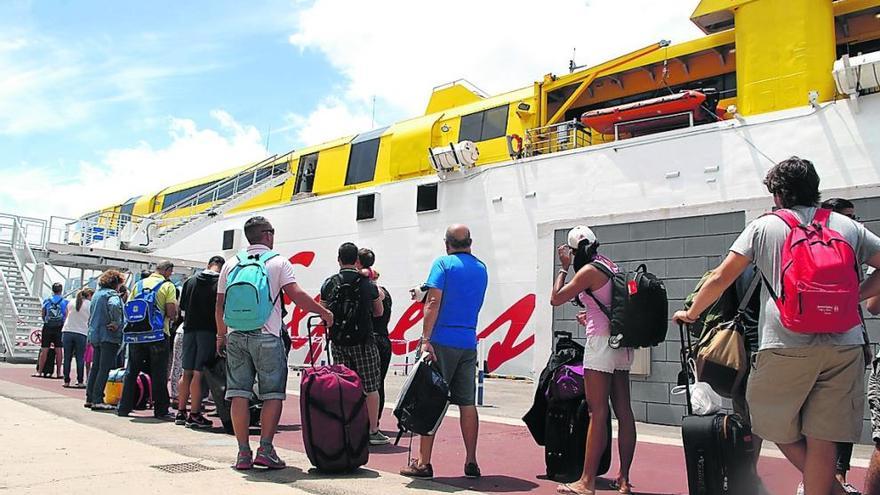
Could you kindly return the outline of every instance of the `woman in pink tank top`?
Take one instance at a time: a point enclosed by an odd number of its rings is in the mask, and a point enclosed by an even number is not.
[[[629,473],[633,458],[636,442],[635,422],[630,401],[629,371],[633,360],[633,350],[629,348],[612,349],[608,344],[610,321],[597,302],[609,308],[612,297],[612,286],[609,277],[590,263],[601,263],[614,272],[618,271],[617,265],[609,259],[598,254],[599,243],[591,229],[585,226],[577,226],[568,233],[568,244],[559,246],[558,253],[561,268],[556,275],[550,299],[551,305],[558,306],[574,300],[585,309],[578,314],[578,320],[585,328],[584,374],[586,397],[591,417],[588,428],[584,470],[581,479],[573,483],[559,485],[557,492],[565,494],[594,494],[599,463],[606,446],[606,426],[609,409],[609,397],[618,421],[618,442],[620,465],[615,484],[619,492],[625,494],[631,493]],[[571,281],[566,283],[567,272],[573,265],[575,274]]]

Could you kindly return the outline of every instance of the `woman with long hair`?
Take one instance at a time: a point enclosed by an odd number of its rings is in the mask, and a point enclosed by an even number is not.
[[[117,289],[124,280],[123,274],[115,270],[108,270],[101,275],[98,282],[98,289],[92,299],[88,339],[94,350],[94,363],[90,371],[86,392],[86,401],[85,406],[96,410],[113,410],[113,406],[104,403],[104,389],[110,370],[115,367],[116,357],[122,342],[122,329],[123,323],[122,304]]]
[[[68,307],[68,314],[61,332],[64,358],[63,367],[64,388],[70,388],[70,375],[72,358],[76,357],[77,371],[77,380],[74,388],[84,388],[84,357],[87,339],[91,300],[94,293],[93,289],[86,287],[78,291],[73,310]]]
[[[618,421],[618,443],[620,467],[613,485],[622,495],[631,493],[629,474],[636,443],[635,423],[630,401],[629,371],[633,360],[633,350],[628,348],[613,349],[609,346],[610,322],[601,307],[611,307],[612,283],[604,271],[595,265],[599,264],[614,274],[620,269],[614,262],[598,253],[599,242],[591,229],[585,226],[577,226],[568,233],[568,244],[559,246],[557,250],[561,268],[556,275],[550,299],[551,305],[559,306],[575,299],[585,309],[578,316],[578,321],[585,326],[584,377],[587,403],[590,413],[583,473],[581,478],[573,483],[560,485],[556,491],[563,494],[594,495],[599,462],[606,447],[607,421],[609,413],[609,397]],[[571,281],[565,282],[570,267],[574,267],[575,274]]]

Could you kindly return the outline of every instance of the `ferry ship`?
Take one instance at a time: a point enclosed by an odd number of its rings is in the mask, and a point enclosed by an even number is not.
[[[856,199],[858,213],[873,230],[880,220],[880,0],[700,0],[690,18],[706,35],[677,45],[662,41],[592,67],[543,76],[519,89],[488,96],[464,80],[434,87],[423,115],[377,129],[333,140],[139,196],[51,227],[58,234],[48,250],[59,254],[89,251],[190,260],[192,267],[214,255],[232,256],[246,245],[241,229],[252,215],[267,216],[277,229],[275,249],[295,263],[298,283],[315,295],[324,279],[337,271],[336,248],[347,240],[376,251],[379,282],[391,292],[394,304],[390,327],[396,367],[412,359],[421,328],[422,310],[408,290],[423,283],[432,260],[444,253],[443,234],[447,224],[464,223],[472,229],[475,254],[489,266],[490,282],[478,329],[483,370],[491,374],[530,377],[543,368],[552,347],[553,331],[566,330],[581,336],[572,306],[552,310],[547,300],[556,267],[555,250],[569,228],[582,223],[595,228],[605,254],[628,268],[642,263],[667,282],[671,309],[676,309],[704,272],[716,264],[745,224],[771,207],[771,199],[761,182],[770,166],[794,154],[812,160],[821,174],[823,195]],[[670,326],[669,339],[658,347],[639,350],[633,372],[633,399],[637,420],[678,425],[683,412],[682,400],[669,394],[678,370],[678,330]],[[292,366],[327,358],[320,337],[310,355],[303,313],[291,305],[286,325],[293,339]],[[872,341],[880,341],[880,324],[868,322]]]

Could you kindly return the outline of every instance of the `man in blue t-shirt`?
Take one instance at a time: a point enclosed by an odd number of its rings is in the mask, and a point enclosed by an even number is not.
[[[61,283],[54,283],[52,287],[53,295],[42,302],[42,310],[43,327],[41,333],[41,351],[39,357],[39,364],[36,376],[51,377],[51,365],[49,366],[50,372],[45,372],[50,349],[53,349],[56,366],[55,378],[61,378],[62,350],[61,331],[67,316],[68,301],[62,297],[63,287]]]
[[[449,385],[451,402],[459,406],[461,427],[466,453],[464,473],[467,478],[477,478],[481,474],[476,459],[476,448],[478,432],[478,414],[475,405],[475,378],[477,367],[477,347],[476,326],[487,288],[488,276],[485,264],[470,253],[472,241],[469,229],[463,225],[451,225],[446,232],[445,242],[447,255],[434,260],[426,285],[428,289],[424,310],[423,334],[421,340],[421,351],[434,362]],[[403,475],[418,478],[433,478],[431,457],[434,436],[421,436],[420,441],[419,457],[399,472]]]

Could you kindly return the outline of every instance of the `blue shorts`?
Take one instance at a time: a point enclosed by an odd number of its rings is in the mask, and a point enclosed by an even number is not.
[[[226,399],[242,398],[253,399],[255,378],[258,385],[256,396],[261,400],[285,400],[288,370],[286,353],[280,337],[269,334],[263,334],[261,330],[247,332],[237,331],[229,331],[227,338],[227,382]]]

